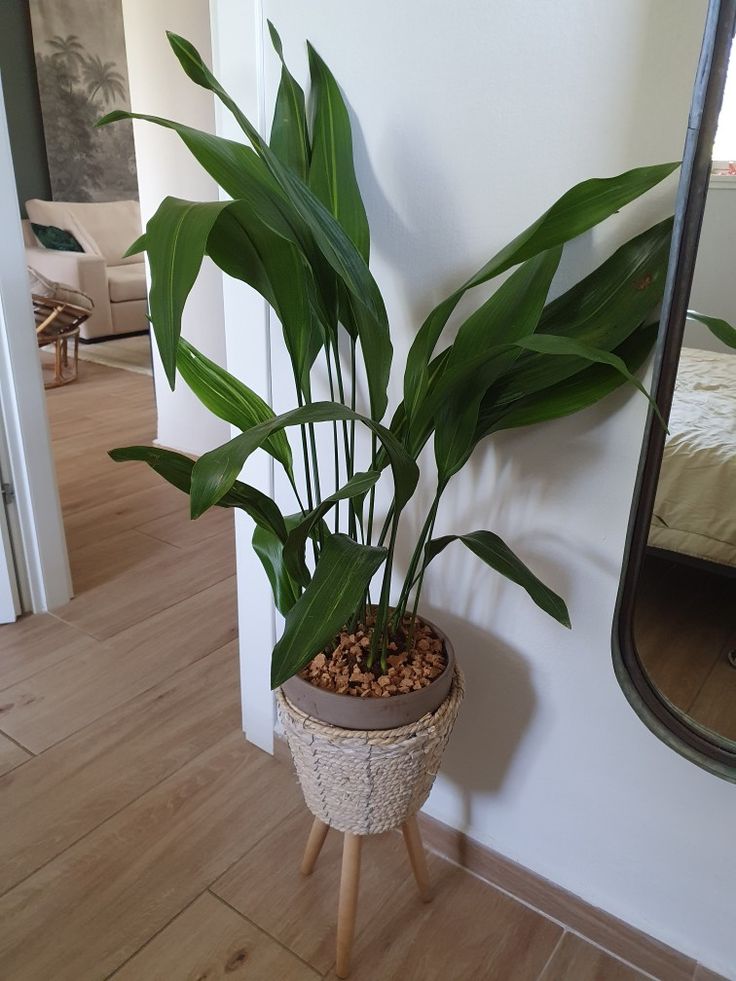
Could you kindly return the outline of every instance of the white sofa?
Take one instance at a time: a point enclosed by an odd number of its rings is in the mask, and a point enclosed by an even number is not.
[[[23,221],[27,265],[52,281],[66,284],[87,294],[94,303],[94,312],[82,327],[80,337],[88,341],[148,331],[145,267],[140,255],[124,258],[123,254],[141,232],[140,208],[137,201],[119,201],[99,203],[52,202],[33,199],[25,202],[29,221]],[[85,252],[70,252],[44,248],[35,237],[30,223],[62,228],[74,235]]]

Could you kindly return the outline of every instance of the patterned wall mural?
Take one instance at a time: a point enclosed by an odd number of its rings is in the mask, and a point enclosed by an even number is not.
[[[128,80],[121,0],[29,0],[45,137],[53,199],[61,201],[100,201],[138,198],[131,124],[127,121],[94,130],[94,122],[113,108],[129,108]]]

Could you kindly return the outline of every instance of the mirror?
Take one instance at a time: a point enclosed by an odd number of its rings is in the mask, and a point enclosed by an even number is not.
[[[736,62],[727,78],[736,13],[734,0],[712,0],[710,7],[688,129],[653,381],[657,402],[668,423],[668,433],[651,417],[648,422],[632,512],[614,633],[614,663],[625,694],[649,727],[681,754],[726,778],[736,781],[736,331],[736,283],[733,246],[736,230]],[[698,321],[688,309],[707,316]]]

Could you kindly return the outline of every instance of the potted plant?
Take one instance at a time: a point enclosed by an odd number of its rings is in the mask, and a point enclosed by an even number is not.
[[[497,432],[560,417],[594,404],[626,381],[645,392],[634,376],[652,347],[667,265],[672,219],[663,220],[626,243],[592,273],[551,302],[548,295],[565,243],[601,222],[673,173],[677,163],[649,166],[576,185],[429,313],[416,336],[404,365],[403,398],[388,422],[388,382],[393,363],[387,308],[369,268],[370,230],[355,175],[349,115],[336,81],[316,51],[309,46],[313,114],[308,115],[304,93],[285,65],[280,38],[270,25],[273,44],[282,66],[270,139],[264,140],[184,38],[170,34],[171,47],[189,78],[221,99],[243,129],[249,147],[164,119],[117,110],[100,122],[143,118],[174,130],[231,199],[203,204],[167,197],[129,252],[147,252],[151,272],[150,313],[158,348],[172,388],[177,372],[208,409],[240,430],[239,435],[196,460],[163,449],[137,446],[111,451],[114,460],[142,460],[190,496],[193,519],[214,506],[244,509],[255,521],[253,544],[268,576],[285,628],[272,653],[271,677],[308,805],[321,821],[357,836],[398,826],[412,817],[427,797],[462,696],[463,684],[448,638],[422,615],[421,596],[427,566],[455,541],[526,591],[533,602],[566,628],[571,625],[565,604],[494,532],[483,529],[435,538],[434,527],[444,491],[482,441]],[[277,417],[264,399],[180,337],[181,313],[205,255],[262,294],[280,319],[293,374],[296,406]],[[398,570],[396,547],[399,524],[420,480],[419,452],[432,439],[434,493],[407,567]],[[238,478],[245,461],[258,449],[269,453],[286,474],[295,502],[288,508]],[[449,318],[465,294],[510,271],[504,282],[461,323],[453,341],[436,353]],[[328,460],[318,457],[315,425],[330,425],[334,443]],[[312,379],[319,370],[328,379],[331,399],[314,401]],[[379,480],[391,489],[388,507],[378,509],[376,491]],[[370,432],[370,452],[360,459],[357,427]],[[359,408],[359,382],[365,385],[368,404]],[[400,572],[404,583],[392,594],[392,577]],[[296,455],[286,430],[295,430]]]

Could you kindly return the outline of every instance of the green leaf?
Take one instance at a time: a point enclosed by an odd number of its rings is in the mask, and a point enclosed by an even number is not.
[[[455,541],[460,541],[485,563],[506,578],[523,587],[535,604],[561,624],[569,628],[571,624],[567,608],[563,600],[532,573],[530,569],[520,560],[498,535],[488,531],[478,530],[462,535],[450,535],[430,540],[425,547],[425,566],[451,543]]]
[[[687,317],[704,325],[710,330],[711,334],[727,346],[736,350],[736,329],[725,320],[704,315],[692,310],[687,310]]]
[[[215,415],[244,431],[262,422],[275,417],[273,410],[263,399],[241,381],[207,358],[184,338],[180,338],[177,353],[177,369],[187,384],[202,403]],[[293,459],[289,442],[284,432],[280,430],[263,442],[263,448],[279,462],[289,476],[293,477]]]
[[[312,97],[315,108],[313,128],[313,148],[308,182],[311,189],[342,226],[366,262],[369,258],[370,238],[368,222],[354,169],[352,130],[348,111],[337,83],[329,68],[312,46],[308,44]]]
[[[435,405],[430,414],[435,415],[435,455],[440,483],[444,483],[464,465],[476,444],[475,436],[481,402],[490,385],[521,353],[510,344],[516,339],[532,333],[537,327],[551,283],[559,264],[562,250],[559,246],[527,261],[507,279],[491,297],[462,325],[452,346],[443,371],[433,388],[428,389],[426,401]],[[424,406],[418,415],[420,428]]]
[[[322,501],[320,505],[307,514],[289,533],[284,549],[284,562],[292,578],[305,587],[310,579],[310,574],[305,562],[304,553],[307,540],[318,523],[338,502],[366,494],[376,483],[380,477],[380,473],[375,471],[358,472],[340,489]]]
[[[274,689],[301,670],[341,629],[360,602],[373,576],[385,559],[387,549],[360,545],[345,535],[335,533],[328,538],[322,550],[314,576],[303,593],[286,614],[284,632],[273,650],[271,683]]]
[[[662,297],[666,278],[673,221],[670,217],[627,242],[590,274],[547,306],[541,318],[537,333],[571,337],[601,350],[613,351],[650,318]],[[500,407],[517,398],[551,386],[590,366],[588,361],[574,357],[549,357],[528,351],[499,380],[489,397]]]
[[[181,319],[186,300],[198,275],[205,252],[209,233],[218,216],[229,202],[197,203],[167,196],[146,226],[146,245],[151,276],[151,285],[149,298],[151,319],[158,347],[167,378],[173,390],[175,382],[177,345],[181,330]]]
[[[481,408],[475,442],[497,431],[531,425],[576,413],[596,403],[624,384],[627,380],[617,370],[607,365],[595,364],[552,386],[522,397],[499,409],[493,400]],[[655,323],[641,328],[628,338],[615,352],[624,362],[632,374],[639,370],[651,351],[656,340],[659,325]]]
[[[672,225],[671,218],[650,228],[621,247],[589,276],[545,307],[536,332],[575,337],[603,350],[615,350],[638,331],[656,307],[662,296],[667,267]],[[481,403],[476,441],[494,431],[495,424],[523,399],[539,391],[554,401],[554,386],[561,386],[564,400],[567,379],[579,373],[591,371],[591,361],[579,357],[551,356],[530,352],[523,352],[485,394]],[[439,389],[451,348],[447,348],[430,363],[426,397],[412,424],[411,438],[406,445],[415,459],[434,429],[434,417],[426,414],[439,390],[441,398],[435,404],[443,405],[444,393]],[[403,402],[398,409],[402,433],[407,429]],[[477,355],[476,368],[481,369],[488,356],[487,351]],[[607,366],[604,377],[624,379],[614,370]],[[637,371],[640,362],[629,370]]]
[[[189,494],[191,486],[191,477],[194,460],[180,453],[151,446],[139,445],[111,449],[108,454],[114,462],[138,461],[145,462],[157,473],[179,490]]]
[[[666,428],[666,424],[655,401],[638,380],[629,370],[624,361],[615,354],[597,349],[571,338],[547,334],[538,334],[520,339],[516,343],[521,347],[547,355],[579,357],[594,363],[609,365],[618,371],[624,378],[638,389],[649,402],[662,425]]]
[[[242,144],[219,137],[158,116],[116,110],[101,119],[96,125],[100,126],[126,119],[144,120],[176,132],[196,159],[225,192],[233,198],[247,204],[266,226],[291,241],[298,240],[293,225],[296,217],[280,187],[256,153]]]
[[[408,355],[404,383],[404,401],[410,418],[424,397],[427,381],[427,368],[442,331],[460,300],[468,290],[493,278],[512,267],[542,252],[563,244],[598,224],[663,180],[678,167],[679,162],[655,166],[638,168],[612,178],[588,180],[577,185],[567,192],[535,222],[494,256],[457,290],[432,311],[418,332]]]
[[[288,70],[284,59],[281,40],[272,22],[268,20],[268,26],[273,46],[281,62],[282,68],[280,82],[277,93],[270,138],[270,147],[282,163],[302,179],[306,180],[309,172],[310,152],[304,92]]]
[[[110,450],[109,455],[115,462],[132,461],[145,462],[171,484],[185,493],[190,494],[193,468],[195,463],[192,459],[176,452],[149,446],[130,446]],[[228,491],[215,502],[217,506],[241,509],[250,515],[257,525],[266,529],[282,542],[286,540],[287,531],[283,516],[274,501],[256,488],[236,480]]]
[[[137,238],[126,250],[123,254],[123,258],[125,258],[142,253],[146,251],[146,236],[145,233]]]
[[[193,514],[199,515],[216,503],[233,483],[249,456],[275,432],[289,426],[346,419],[360,421],[374,432],[387,452],[392,470],[395,490],[394,501],[396,513],[400,512],[415,490],[419,475],[417,465],[397,439],[384,427],[373,420],[359,414],[339,403],[317,402],[285,413],[259,424],[221,446],[203,455],[195,465],[192,482],[192,504]]]
[[[285,617],[302,592],[299,586],[289,575],[283,560],[283,550],[284,540],[268,529],[257,525],[252,535],[252,546],[262,565],[270,582],[275,607]],[[288,533],[301,519],[301,514],[288,516],[284,519]]]
[[[226,274],[245,281],[260,293],[273,308],[282,325],[284,339],[296,376],[305,395],[310,393],[309,372],[324,342],[326,329],[321,326],[326,316],[320,306],[318,293],[312,272],[300,249],[268,228],[245,202],[233,201],[218,218],[208,238],[207,251],[211,258]]]
[[[302,179],[285,166],[260,136],[256,129],[208,69],[194,46],[183,38],[168,33],[169,41],[183,68],[193,81],[215,93],[230,110],[285,195],[297,220],[291,223],[296,227],[301,223],[310,231],[310,241],[301,240],[302,249],[308,257],[313,243],[352,295],[351,305],[358,327],[365,364],[372,415],[376,420],[382,418],[387,406],[387,386],[393,352],[384,301],[365,261],[345,230]]]
[[[241,197],[234,201],[195,205],[206,218],[209,209],[218,210],[206,241],[206,251],[223,271],[248,283],[260,292],[274,308],[281,321],[288,350],[305,394],[309,388],[309,371],[323,343],[324,331],[319,325],[325,318],[311,271],[301,251],[304,237],[309,235],[276,182],[252,150],[233,142],[210,136],[157,117],[121,112],[105,117],[108,122],[121,117],[146,119],[177,131],[197,157],[227,191]],[[176,343],[181,315],[173,320],[165,318],[155,324],[160,347]],[[170,244],[179,230],[173,224],[160,228],[161,236],[154,244],[159,254]],[[199,268],[197,254],[202,241],[187,247],[192,262]],[[134,244],[138,248],[149,245],[145,235]]]

